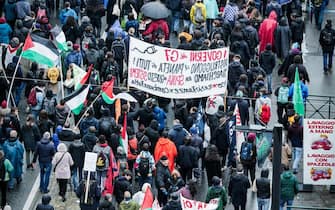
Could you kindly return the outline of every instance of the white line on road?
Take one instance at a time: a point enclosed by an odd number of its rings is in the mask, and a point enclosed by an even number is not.
[[[27,199],[23,207],[23,210],[27,210],[32,209],[32,205],[39,188],[40,174],[38,174],[38,176],[36,178],[35,182]]]

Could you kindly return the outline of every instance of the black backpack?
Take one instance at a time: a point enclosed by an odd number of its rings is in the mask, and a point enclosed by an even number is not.
[[[141,156],[140,159],[139,168],[139,172],[142,178],[143,177],[147,177],[149,173],[150,165],[149,161],[149,157],[147,157]]]
[[[323,34],[323,36],[322,36],[324,44],[328,45],[332,45],[333,41],[333,35],[332,31],[324,31]]]
[[[257,44],[255,42],[254,37],[252,31],[248,30],[244,29],[246,30],[243,30],[243,36],[245,37],[245,41],[246,41],[249,47],[249,49],[251,49],[255,48]]]
[[[5,180],[6,172],[5,162],[5,158],[2,158],[0,161],[0,181],[4,181]]]

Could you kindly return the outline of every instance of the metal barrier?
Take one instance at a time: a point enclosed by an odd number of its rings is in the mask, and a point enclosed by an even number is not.
[[[321,210],[335,210],[335,208],[318,207],[304,206],[287,206],[287,208],[296,209],[306,209]]]
[[[305,111],[305,118],[312,118],[331,119],[335,119],[335,96],[325,96],[313,95],[309,95],[307,99],[306,98]]]

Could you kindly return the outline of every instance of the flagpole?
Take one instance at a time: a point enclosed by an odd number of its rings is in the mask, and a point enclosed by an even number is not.
[[[100,93],[98,95],[91,103],[86,109],[84,113],[83,113],[81,117],[75,126],[75,128],[79,128],[78,127],[80,123],[83,119],[89,110],[101,95],[102,93],[102,91],[100,91]]]
[[[11,93],[13,86],[16,74],[22,57],[23,52],[22,54],[22,51],[17,62],[13,76],[11,82],[10,87],[8,92],[7,101],[7,109],[8,107],[9,102],[11,94]]]
[[[64,94],[64,91],[63,78],[62,63],[61,52],[59,58],[60,56],[59,62],[60,60],[59,64],[60,63],[59,67],[60,65],[60,71],[61,85],[61,92],[63,100],[65,96]]]

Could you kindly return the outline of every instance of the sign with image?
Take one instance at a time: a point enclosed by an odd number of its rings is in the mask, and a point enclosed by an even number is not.
[[[335,120],[327,119],[304,119],[304,137],[303,144],[304,152],[303,150],[304,169],[303,184],[324,185],[333,185],[335,182],[334,172],[335,168],[335,151],[334,147],[335,137]]]
[[[129,50],[128,71],[128,85],[157,96],[168,98],[182,99],[206,97],[213,95],[225,94],[226,90],[228,78],[229,48],[224,48],[200,51],[190,51],[167,48],[144,42],[131,37]]]

